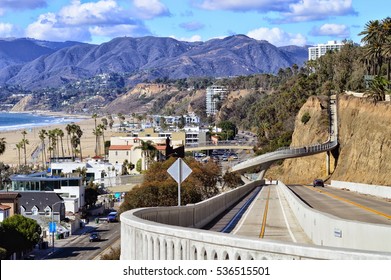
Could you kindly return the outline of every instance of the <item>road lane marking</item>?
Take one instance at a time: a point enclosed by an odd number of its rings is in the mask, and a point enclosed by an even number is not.
[[[252,212],[252,209],[257,202],[262,191],[263,187],[262,186],[261,192],[260,190],[257,196],[252,203],[249,208],[246,212],[244,216],[239,222],[235,229],[232,232],[232,234],[235,234],[240,230],[244,223],[246,221],[249,214],[250,213]]]
[[[352,201],[336,195],[330,193],[323,190],[320,190],[312,187],[304,186],[305,187],[312,190],[325,194],[336,199],[350,204],[362,209],[384,217],[388,219],[391,219],[391,215],[381,212],[358,203]]]
[[[287,229],[291,238],[294,243],[297,243],[297,241],[291,230],[288,220],[286,216],[284,208],[282,204],[280,191],[278,185],[277,187],[277,193],[280,205],[284,219]]]
[[[269,202],[270,196],[270,185],[268,189],[268,194],[265,207],[262,223],[261,230],[259,237],[259,238],[263,238],[265,233],[266,225],[267,215]]]

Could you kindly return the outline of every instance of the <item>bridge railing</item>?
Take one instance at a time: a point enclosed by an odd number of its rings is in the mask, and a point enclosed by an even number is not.
[[[338,141],[334,140],[320,144],[317,144],[299,147],[284,147],[277,150],[273,152],[267,153],[239,163],[231,168],[234,171],[239,171],[243,169],[248,169],[252,167],[258,166],[263,163],[271,162],[282,159],[298,157],[307,156],[327,151],[334,149],[338,145]]]
[[[208,141],[193,143],[189,143],[185,145],[185,148],[191,148],[202,147],[206,146],[207,147],[214,146],[218,147],[219,146],[253,146],[257,143],[254,141],[248,141],[226,140],[223,140],[215,142],[213,141]]]

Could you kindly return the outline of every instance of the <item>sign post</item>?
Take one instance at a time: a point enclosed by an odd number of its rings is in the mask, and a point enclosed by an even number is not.
[[[188,165],[180,158],[178,158],[171,166],[167,171],[174,179],[178,184],[178,206],[181,206],[181,183],[190,175],[192,171]]]

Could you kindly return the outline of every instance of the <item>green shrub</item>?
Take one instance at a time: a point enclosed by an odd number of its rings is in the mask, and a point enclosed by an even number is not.
[[[305,112],[302,116],[301,121],[304,125],[305,124],[309,121],[311,117],[309,113],[307,112]]]

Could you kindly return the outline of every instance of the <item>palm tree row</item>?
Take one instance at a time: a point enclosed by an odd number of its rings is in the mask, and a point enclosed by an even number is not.
[[[366,70],[368,75],[379,76],[383,76],[383,65],[386,65],[386,69],[387,79],[390,80],[391,70],[391,17],[388,17],[382,20],[371,20],[365,25],[365,29],[358,35],[364,35],[364,37],[360,40],[365,44],[364,49],[364,61],[366,66]]]

